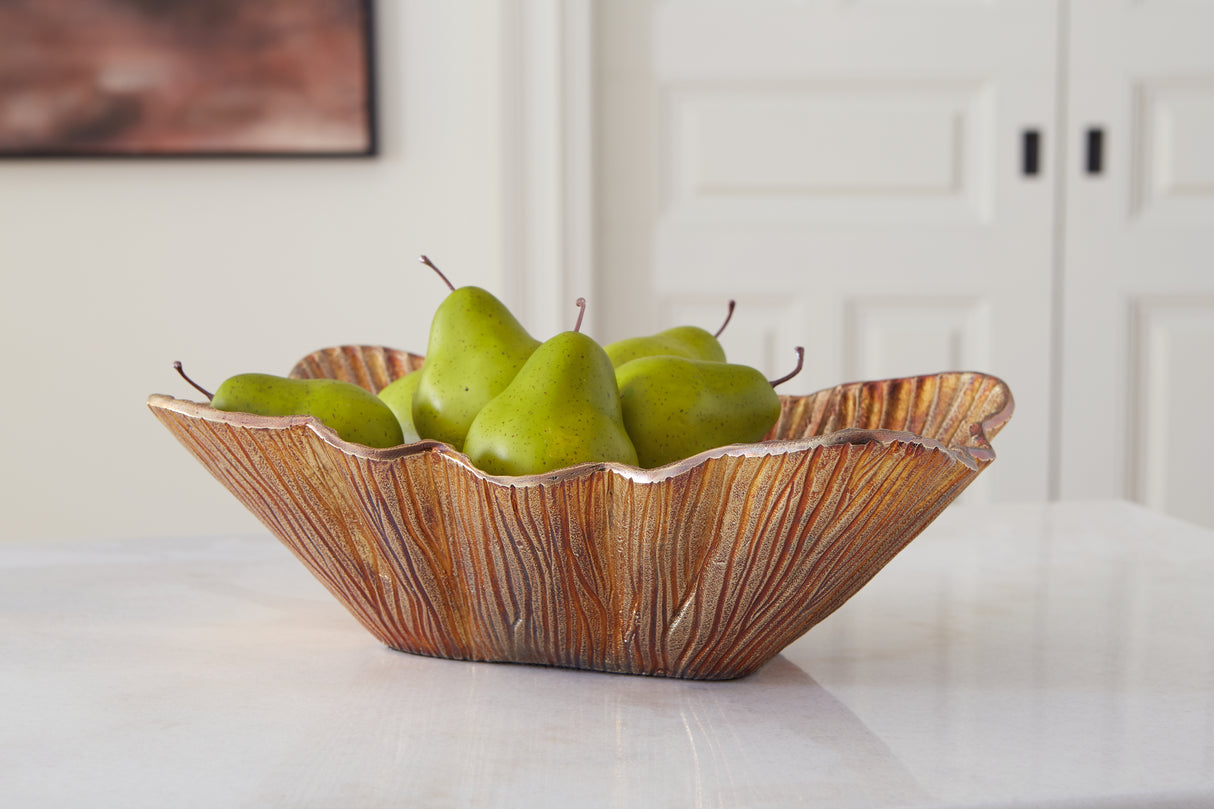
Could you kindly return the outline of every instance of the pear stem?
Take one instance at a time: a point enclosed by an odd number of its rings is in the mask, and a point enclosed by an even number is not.
[[[425,255],[421,255],[419,259],[422,263],[431,268],[443,281],[448,287],[450,291],[455,291],[455,287],[444,273]]]
[[[576,333],[580,332],[581,327],[586,308],[586,301],[584,297],[579,297],[576,302],[576,304],[579,308],[579,312],[573,331]]]
[[[174,361],[173,366],[175,369],[184,380],[207,398],[208,402],[212,401],[214,397],[211,393],[197,384],[184,372],[181,361]]]
[[[731,299],[728,303],[728,310],[727,315],[723,323],[715,333],[713,338],[719,338],[732,318],[736,304],[735,300]]]
[[[775,380],[768,382],[773,388],[788,381],[801,372],[804,362],[804,348],[800,346],[795,348],[798,357],[797,364],[794,370],[786,375]]]

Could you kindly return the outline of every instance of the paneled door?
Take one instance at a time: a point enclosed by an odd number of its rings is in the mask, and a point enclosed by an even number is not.
[[[1127,497],[1172,514],[1214,527],[1214,477],[1209,466],[1214,447],[1209,415],[1214,397],[1214,46],[1214,4],[1179,0],[1074,0],[1070,3],[1068,175],[1066,201],[1061,494],[1065,497]]]
[[[730,297],[739,307],[722,340],[731,357],[777,375],[791,368],[797,344],[807,348],[806,370],[785,392],[805,392],[843,382],[953,369],[982,370],[1004,377],[1016,396],[1017,414],[997,442],[998,461],[967,495],[972,499],[1042,499],[1050,490],[1051,355],[1055,270],[1057,4],[1040,0],[842,0],[699,2],[614,1],[598,5],[598,133],[597,264],[604,310],[597,329],[606,340],[690,321],[709,328],[720,322]]]

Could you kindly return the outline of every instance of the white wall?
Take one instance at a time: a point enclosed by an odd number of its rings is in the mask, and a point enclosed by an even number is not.
[[[181,535],[264,530],[176,442],[144,406],[152,391],[198,399],[174,374],[170,363],[179,358],[196,379],[213,386],[232,373],[255,370],[282,374],[312,349],[343,343],[373,343],[423,351],[431,312],[446,290],[418,263],[417,254],[428,252],[457,282],[502,290],[501,11],[493,0],[453,3],[395,0],[378,4],[378,62],[381,157],[355,160],[106,160],[0,161],[0,327],[10,364],[0,378],[0,423],[5,424],[0,485],[0,541],[86,536]]]

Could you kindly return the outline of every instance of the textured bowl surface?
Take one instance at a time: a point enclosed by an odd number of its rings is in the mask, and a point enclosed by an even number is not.
[[[203,404],[153,394],[147,405],[190,452],[279,538],[376,638],[398,650],[455,659],[520,662],[600,671],[705,679],[730,679],[753,672],[846,601],[945,508],[995,457],[988,442],[1012,415],[1012,397],[1002,380],[979,373],[953,373],[847,384],[804,397],[784,397],[782,415],[767,442],[719,448],[653,471],[601,462],[528,477],[495,477],[478,470],[449,446],[431,440],[384,450],[349,444],[311,417],[265,417],[217,411]],[[297,364],[293,376],[344,378],[374,391],[422,363],[421,357],[383,347],[348,346],[317,351]]]

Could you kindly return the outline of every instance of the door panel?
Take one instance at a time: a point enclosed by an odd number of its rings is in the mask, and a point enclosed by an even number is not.
[[[1214,523],[1206,505],[1211,495],[1211,476],[1206,468],[1212,447],[1204,424],[1209,402],[1214,400],[1214,373],[1211,369],[1214,352],[1214,295],[1179,298],[1138,298],[1131,327],[1133,350],[1131,372],[1131,433],[1136,441],[1130,449],[1135,462],[1128,483],[1132,496],[1145,503],[1209,525]]]
[[[981,82],[885,81],[810,84],[772,83],[724,88],[688,85],[668,89],[662,101],[666,117],[659,160],[667,170],[663,207],[674,217],[805,224],[948,223],[976,224],[990,219],[993,126],[990,94]]]
[[[1179,223],[1208,223],[1214,219],[1214,151],[1209,146],[1214,143],[1214,76],[1195,79],[1161,79],[1137,81],[1132,89],[1131,119],[1138,129],[1135,154],[1131,161],[1130,171],[1132,216],[1152,224]]]

